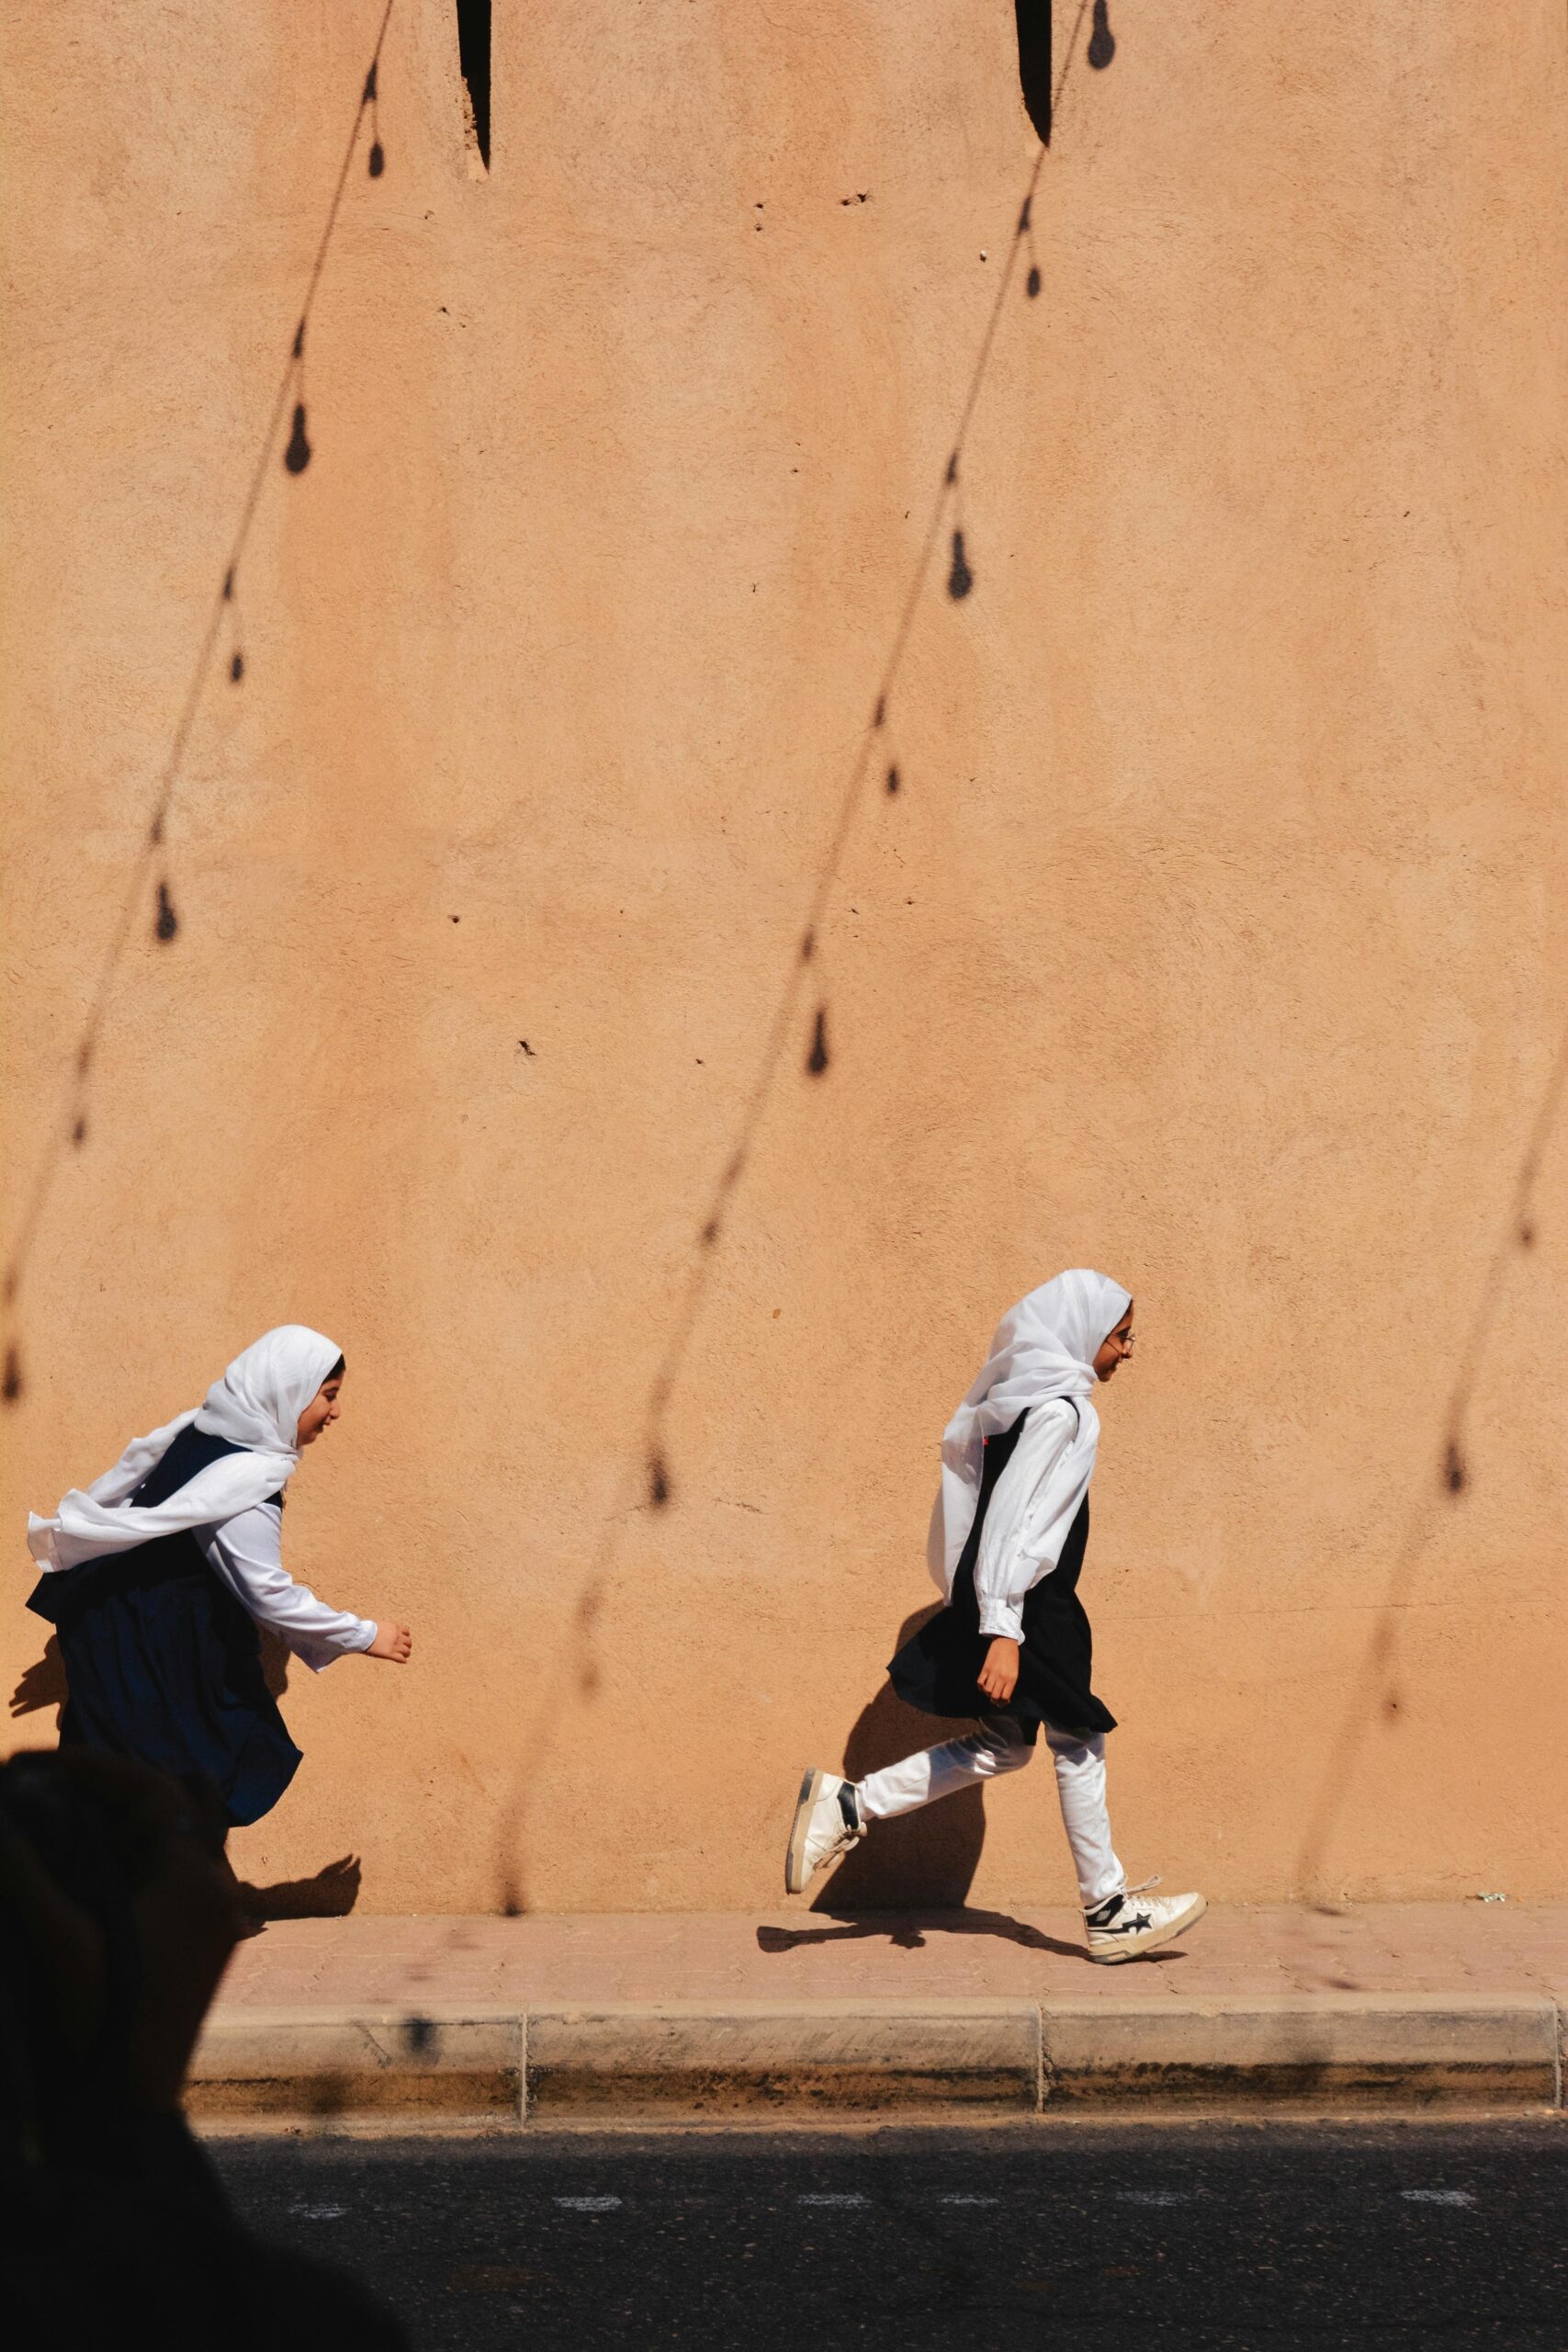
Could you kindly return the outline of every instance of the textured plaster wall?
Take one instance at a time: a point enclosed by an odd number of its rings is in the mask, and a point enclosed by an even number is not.
[[[1112,4],[1115,59],[1092,71],[1076,0],[1056,0],[1057,131],[1039,172],[1004,1],[497,5],[491,176],[466,153],[453,8],[395,0],[378,65],[379,178],[363,122],[311,310],[303,368],[312,462],[291,478],[272,442],[230,605],[199,662],[377,35],[382,0],[6,6],[5,628],[9,1125],[6,1688],[39,1661],[20,1520],[186,1403],[265,1324],[309,1318],[347,1348],[346,1414],[290,1490],[288,1561],[333,1600],[413,1623],[414,1666],[291,1669],[284,1705],[307,1762],[277,1813],[235,1843],[252,1878],[299,1878],[354,1850],[371,1909],[773,1905],[801,1763],[884,1760],[923,1732],[874,1695],[901,1623],[931,1599],[921,1555],[939,1434],[1005,1304],[1063,1263],[1101,1264],[1138,1295],[1140,1360],[1108,1396],[1089,1570],[1123,1856],[1225,1897],[1562,1893],[1568,951],[1563,794],[1568,44],[1561,6]],[[854,1857],[846,1890],[1003,1905],[1070,1894],[1052,1791],[1042,1769]],[[194,677],[162,842],[146,835]],[[31,1704],[16,1736],[52,1739],[53,1708]],[[954,526],[974,583],[947,593]]]

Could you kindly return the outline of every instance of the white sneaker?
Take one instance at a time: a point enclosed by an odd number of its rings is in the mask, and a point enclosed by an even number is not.
[[[866,1836],[866,1824],[862,1820],[854,1784],[830,1773],[808,1768],[803,1778],[786,1853],[785,1890],[792,1894],[802,1892],[816,1871]]]
[[[1114,1963],[1134,1959],[1168,1942],[1196,1923],[1206,1912],[1206,1897],[1195,1893],[1163,1898],[1148,1895],[1145,1890],[1158,1884],[1157,1876],[1111,1898],[1085,1914],[1089,1959],[1097,1962]]]

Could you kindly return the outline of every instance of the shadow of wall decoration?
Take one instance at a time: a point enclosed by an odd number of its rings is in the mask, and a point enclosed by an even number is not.
[[[6,1322],[0,1401],[14,1408],[25,1393],[26,1377],[19,1310],[32,1248],[63,1157],[92,1140],[91,1084],[115,982],[152,888],[152,936],[163,947],[172,947],[180,936],[181,922],[167,850],[166,831],[195,722],[212,675],[222,668],[231,689],[243,686],[249,673],[240,627],[239,588],[243,561],[259,504],[283,442],[279,469],[298,479],[313,460],[305,374],[308,331],[355,160],[368,125],[367,176],[378,181],[387,170],[378,121],[378,80],[382,51],[396,0],[386,2],[276,390],[153,796],[152,813],[132,862],[124,901],[99,964],[69,1067],[62,1101],[6,1256],[0,1294]]]
[[[544,1692],[497,1818],[494,1868],[497,1908],[508,1916],[527,1911],[525,1849],[531,1791],[552,1747],[569,1695],[591,1696],[599,1677],[591,1648],[629,1517],[640,1510],[668,1510],[680,1499],[668,1434],[668,1415],[700,1323],[735,1195],[784,1070],[790,1066],[818,1088],[831,1082],[832,1010],[822,930],[852,834],[866,802],[886,808],[909,787],[910,779],[893,745],[893,710],[911,636],[940,550],[947,550],[946,593],[954,602],[969,598],[981,579],[963,505],[963,456],[1000,326],[1027,254],[1029,278],[1021,288],[1026,301],[1039,293],[1033,209],[1048,151],[1043,138],[1014,217],[1013,228],[911,575],[850,767],[730,1149],[694,1225],[691,1262],[645,1408],[641,1459],[607,1521],[607,1532],[583,1580],[569,1635],[578,1665],[562,1664],[542,1685]],[[1050,102],[1048,122],[1055,124],[1091,0],[1079,0]],[[870,1736],[879,1736],[885,1719],[879,1714]]]
[[[1465,1333],[1433,1457],[1420,1473],[1417,1493],[1403,1539],[1394,1555],[1360,1667],[1346,1701],[1325,1773],[1296,1854],[1291,1889],[1296,1896],[1321,1897],[1333,1835],[1374,1724],[1398,1724],[1404,1704],[1398,1674],[1399,1630],[1418,1566],[1441,1521],[1461,1504],[1472,1486],[1469,1420],[1486,1351],[1505,1300],[1511,1271],[1537,1244],[1540,1219],[1537,1201],[1541,1166],[1556,1128],[1568,1080],[1568,1031],[1565,1024],[1516,1171],[1501,1230],[1483,1274],[1477,1303]]]

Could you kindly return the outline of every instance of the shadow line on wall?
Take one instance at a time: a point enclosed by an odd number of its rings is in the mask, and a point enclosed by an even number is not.
[[[1330,1845],[1374,1724],[1397,1721],[1404,1705],[1397,1673],[1399,1625],[1417,1568],[1440,1521],[1460,1505],[1472,1486],[1471,1415],[1487,1348],[1504,1303],[1510,1272],[1537,1245],[1537,1194],[1541,1167],[1568,1088],[1568,1028],[1564,1026],[1515,1173],[1505,1222],[1488,1261],[1446,1404],[1435,1458],[1425,1470],[1404,1539],[1397,1548],[1362,1660],[1329,1751],[1329,1761],[1302,1836],[1292,1883],[1301,1895],[1322,1900]]]
[[[33,1245],[64,1157],[85,1147],[91,1136],[91,1080],[113,988],[150,885],[153,891],[153,937],[165,947],[178,938],[180,921],[171,883],[166,831],[190,737],[221,648],[227,647],[226,674],[231,689],[239,690],[247,673],[237,609],[240,570],[264,488],[288,420],[281,465],[291,477],[302,474],[312,460],[304,372],[309,325],[357,147],[368,119],[371,137],[367,164],[368,177],[379,180],[386,167],[378,121],[378,78],[382,51],[395,0],[386,1],[327,214],[320,234],[280,379],[157,785],[152,812],[133,862],[124,901],[98,967],[86,1013],[70,1058],[65,1087],[0,1279],[6,1324],[0,1399],[14,1408],[24,1394],[26,1377],[17,1313]]]
[[[570,1642],[581,1652],[575,1673],[563,1664],[547,1689],[498,1817],[495,1844],[498,1908],[512,1917],[528,1910],[525,1854],[533,1786],[551,1748],[570,1691],[590,1700],[598,1689],[601,1670],[592,1645],[629,1519],[641,1509],[668,1510],[677,1498],[667,1435],[669,1411],[699,1326],[728,1216],[752,1148],[796,1038],[807,1083],[820,1084],[833,1064],[830,1006],[819,984],[819,934],[848,844],[874,777],[892,798],[906,782],[892,747],[889,721],[914,623],[944,542],[948,557],[946,594],[957,603],[976,588],[961,504],[963,452],[986,380],[999,325],[1025,255],[1024,299],[1033,301],[1043,287],[1034,237],[1033,209],[1048,150],[1043,139],[1030,173],[909,582],[835,816],[731,1148],[698,1219],[690,1266],[645,1408],[640,1464],[609,1518],[608,1531],[583,1580],[574,1609]],[[1055,122],[1091,0],[1080,0],[1055,82],[1049,119]],[[964,1884],[973,1876],[977,1843]]]

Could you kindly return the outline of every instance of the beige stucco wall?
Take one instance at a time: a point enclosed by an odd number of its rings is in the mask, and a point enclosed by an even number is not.
[[[363,126],[311,311],[304,369],[312,463],[291,479],[274,442],[154,853],[145,845],[376,39],[382,0],[8,4],[5,676],[13,1398],[3,1420],[14,1593],[0,1623],[6,1688],[39,1659],[20,1520],[186,1403],[261,1327],[308,1318],[347,1348],[346,1416],[290,1492],[289,1562],[333,1600],[412,1622],[415,1665],[291,1671],[285,1706],[307,1762],[278,1812],[235,1844],[253,1878],[302,1877],[352,1849],[370,1908],[772,1906],[800,1764],[839,1761],[905,1619],[930,1600],[922,1552],[938,1435],[1005,1304],[1065,1262],[1103,1265],[1138,1295],[1141,1359],[1108,1396],[1089,1571],[1124,1858],[1225,1897],[1562,1893],[1567,1108],[1557,1102],[1568,995],[1563,795],[1568,42],[1561,6],[1113,3],[1114,62],[1089,71],[1074,0],[1056,0],[1060,112],[1021,252],[1012,233],[1037,162],[1003,2],[497,6],[492,175],[470,176],[446,0],[395,0],[379,65],[380,178]],[[1041,1768],[987,1800],[854,1858],[862,1895],[1066,1900],[1071,1879]],[[856,1737],[856,1766],[919,1741],[885,1702]],[[127,903],[87,1076],[71,1071]],[[975,585],[945,593],[955,523]],[[961,478],[921,558],[956,437]],[[829,1067],[806,1068],[819,1005]],[[160,880],[180,929],[153,937]]]

